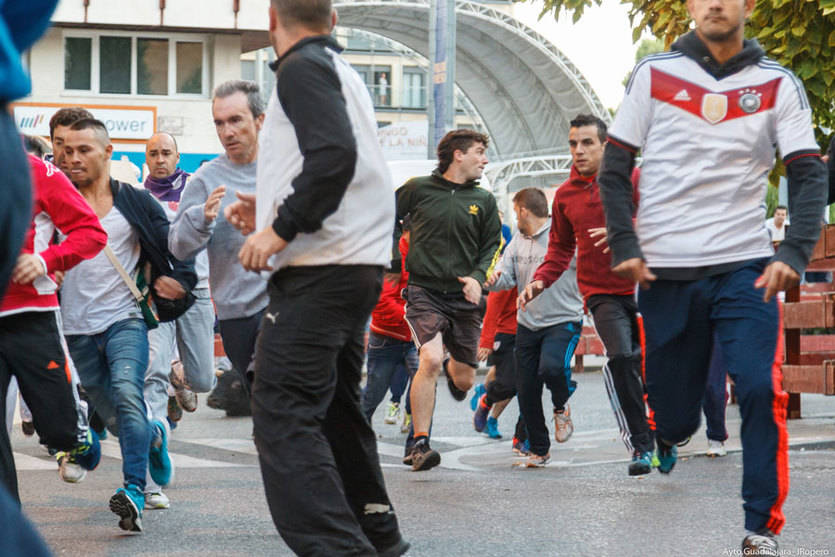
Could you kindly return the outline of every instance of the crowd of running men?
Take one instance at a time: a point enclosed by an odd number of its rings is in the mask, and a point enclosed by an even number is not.
[[[379,464],[371,417],[391,390],[383,422],[399,425],[406,436],[403,463],[422,473],[439,465],[443,456],[430,446],[437,385],[442,375],[452,397],[463,402],[470,392],[473,428],[499,438],[498,417],[516,395],[519,409],[510,458],[528,470],[547,466],[554,442],[567,443],[574,431],[569,400],[576,387],[570,364],[585,322],[593,325],[605,348],[604,384],[629,457],[628,475],[669,474],[677,463],[677,448],[698,430],[702,409],[708,417],[709,455],[723,456],[726,372],[734,381],[742,417],[745,554],[776,555],[788,485],[786,401],[781,385],[778,292],[798,283],[818,235],[827,195],[827,173],[812,131],[810,110],[801,82],[742,35],[755,0],[687,1],[696,28],[676,41],[669,52],[644,58],[635,68],[611,130],[596,115],[575,115],[565,140],[572,157],[572,169],[550,204],[543,189],[525,188],[512,195],[516,232],[503,225],[495,196],[477,184],[487,164],[489,138],[473,130],[452,130],[437,145],[437,167],[431,174],[393,185],[377,141],[372,99],[330,34],[337,21],[329,0],[271,0],[270,35],[276,54],[277,85],[267,108],[255,83],[233,80],[215,87],[210,111],[224,152],[191,174],[180,169],[177,141],[171,133],[159,132],[146,142],[147,177],[138,185],[110,177],[112,147],[106,126],[83,107],[63,108],[50,120],[51,155],[27,155],[34,210],[0,307],[0,393],[11,409],[18,401],[9,384],[14,377],[27,413],[23,427],[56,455],[61,479],[78,483],[100,463],[100,437],[118,436],[124,479],[108,502],[124,530],[141,532],[143,511],[173,504],[162,490],[175,475],[167,446],[178,419],[216,385],[213,338],[217,328],[241,390],[251,402],[256,443],[270,512],[280,534],[295,553],[307,555],[401,555],[407,551]],[[787,171],[792,227],[770,236],[762,202],[777,145]],[[3,411],[0,432],[0,485],[19,498],[10,438],[11,416]],[[491,370],[477,386],[476,371],[485,359]],[[552,408],[543,409],[543,386],[548,388]],[[363,357],[367,362],[367,382],[360,390]],[[308,497],[312,481],[320,496]]]

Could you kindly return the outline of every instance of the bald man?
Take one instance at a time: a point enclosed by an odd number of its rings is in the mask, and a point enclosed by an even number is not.
[[[183,409],[192,413],[197,407],[197,393],[209,392],[215,386],[214,359],[214,309],[210,298],[208,281],[209,271],[207,253],[203,251],[195,256],[195,269],[198,281],[192,292],[196,298],[194,304],[178,319],[164,323],[149,332],[150,356],[144,384],[144,395],[154,419],[163,420],[168,416],[173,423],[181,418]],[[162,131],[152,136],[146,145],[146,162],[150,171],[143,185],[162,206],[170,222],[174,220],[185,185],[190,175],[177,167],[180,158],[175,137]],[[146,475],[145,509],[169,508],[170,501],[153,479]],[[170,375],[173,369],[182,370],[184,383],[178,373],[174,373],[174,397],[169,399]],[[182,367],[171,362],[181,361]]]

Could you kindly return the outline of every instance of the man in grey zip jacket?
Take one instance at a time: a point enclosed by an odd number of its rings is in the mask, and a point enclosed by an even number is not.
[[[181,196],[178,211],[169,231],[169,248],[176,257],[190,257],[205,249],[209,259],[209,282],[218,317],[224,350],[241,378],[241,383],[248,396],[250,378],[245,377],[252,366],[256,338],[267,301],[266,282],[259,274],[246,271],[238,262],[236,257],[245,239],[224,217],[222,209],[235,202],[237,193],[255,193],[257,140],[264,116],[264,107],[258,86],[252,82],[233,80],[219,85],[214,92],[212,111],[217,132],[225,153],[201,167],[189,180]]]
[[[541,402],[543,384],[549,388],[554,407],[555,437],[558,442],[565,442],[574,430],[567,401],[577,386],[571,379],[570,361],[582,331],[583,305],[576,282],[576,263],[573,259],[569,269],[536,300],[517,312],[516,363],[519,408],[527,426],[531,453],[525,466],[532,467],[544,466],[550,458],[550,443]],[[528,188],[518,191],[513,199],[519,230],[512,238],[496,268],[485,284],[487,290],[502,290],[529,283],[547,253],[550,224],[547,199],[542,191],[536,188]]]

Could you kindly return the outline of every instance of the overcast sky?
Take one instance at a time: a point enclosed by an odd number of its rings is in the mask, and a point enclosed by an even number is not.
[[[587,8],[582,18],[577,24],[573,24],[571,16],[563,13],[557,23],[551,15],[545,15],[541,21],[537,21],[543,2],[521,3],[516,5],[516,16],[533,27],[558,47],[581,71],[606,107],[618,108],[624,92],[622,81],[635,64],[635,53],[638,45],[633,43],[631,37],[632,32],[628,17],[628,8],[617,0],[604,0],[603,6]]]

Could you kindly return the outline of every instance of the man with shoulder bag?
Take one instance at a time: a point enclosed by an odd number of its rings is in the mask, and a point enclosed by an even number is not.
[[[66,274],[61,293],[61,307],[66,339],[82,383],[96,410],[112,431],[118,432],[123,464],[124,485],[110,498],[110,509],[120,517],[120,528],[140,532],[147,470],[154,481],[162,487],[170,482],[172,469],[167,452],[168,429],[165,421],[149,420],[143,394],[143,384],[149,356],[148,329],[155,321],[148,311],[143,312],[132,291],[137,271],[146,275],[159,321],[169,321],[182,315],[195,300],[190,291],[196,283],[193,260],[177,261],[167,248],[168,222],[163,208],[146,192],[109,178],[108,163],[113,149],[105,125],[96,119],[82,119],[71,125],[64,147],[64,156],[71,180],[96,213],[108,235],[108,247],[95,258],[83,262]]]

